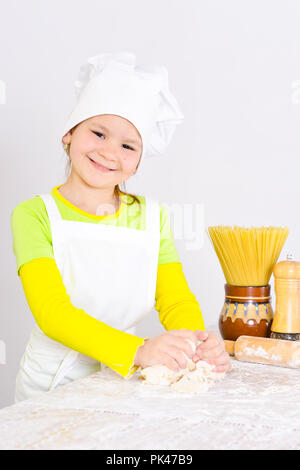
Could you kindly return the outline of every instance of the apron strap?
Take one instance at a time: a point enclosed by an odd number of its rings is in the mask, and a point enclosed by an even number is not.
[[[59,211],[55,201],[52,195],[50,194],[45,194],[43,195],[38,195],[43,199],[50,221],[50,222],[55,221],[61,221],[62,219],[61,215]]]
[[[146,231],[152,234],[156,237],[160,237],[160,207],[158,201],[154,199],[147,197],[145,198],[146,204]]]
[[[150,274],[150,278],[154,280],[154,284],[153,289],[155,289],[157,275],[158,257],[159,259],[160,241],[161,237],[160,230],[160,206],[158,201],[147,197],[146,200],[146,230],[150,236],[148,237],[152,240],[151,243],[154,243],[154,248],[152,254],[153,258],[153,262],[150,268],[152,272]],[[155,307],[155,302],[153,297],[153,302],[151,299],[152,307]]]

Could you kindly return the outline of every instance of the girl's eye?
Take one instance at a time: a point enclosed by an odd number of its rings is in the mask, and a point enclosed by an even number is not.
[[[101,136],[103,136],[103,134],[99,132],[93,131],[94,133],[95,134],[100,137]],[[134,149],[126,144],[124,144],[124,148],[125,146],[129,148],[128,149],[132,150],[133,152],[134,150]]]
[[[102,135],[103,137],[103,134],[99,132],[94,132],[94,134],[96,134],[98,136]]]
[[[127,149],[133,150],[133,151],[135,150],[126,144],[123,145],[129,148]]]

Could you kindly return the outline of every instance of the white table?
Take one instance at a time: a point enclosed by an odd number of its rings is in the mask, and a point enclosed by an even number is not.
[[[197,395],[180,394],[167,387],[147,385],[140,381],[137,374],[127,381],[108,368],[85,378],[40,395],[34,399],[24,401],[0,410],[0,449],[104,449],[108,450],[137,449],[153,450],[158,449],[172,450],[197,449],[300,449],[300,370],[256,364],[244,363],[232,359],[233,368],[222,381],[216,382],[208,392]]]

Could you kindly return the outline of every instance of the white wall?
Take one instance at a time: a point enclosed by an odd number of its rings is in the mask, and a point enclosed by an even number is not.
[[[61,130],[74,102],[73,82],[77,77],[78,68],[87,57],[104,52],[133,51],[140,62],[166,65],[169,71],[170,88],[177,98],[186,120],[180,125],[164,157],[143,162],[137,175],[127,182],[127,190],[152,196],[167,204],[205,204],[205,226],[214,224],[273,225],[288,225],[291,232],[282,254],[291,251],[300,259],[300,223],[298,219],[300,141],[299,136],[300,104],[300,5],[298,1],[235,0],[126,0],[81,0],[11,0],[1,4],[0,53],[0,78],[6,87],[6,102],[0,105],[1,137],[1,201],[2,207],[1,254],[2,260],[1,283],[2,314],[0,320],[0,339],[6,345],[6,365],[0,364],[0,408],[12,404],[16,374],[33,322],[17,273],[10,228],[10,213],[16,205],[40,192],[49,192],[55,185],[64,183],[65,158],[60,145]],[[224,279],[216,257],[207,240],[200,250],[187,250],[186,241],[177,239],[176,243],[188,283],[200,303],[206,324],[216,324],[224,298]],[[140,327],[138,333],[153,336],[163,330],[155,312]]]

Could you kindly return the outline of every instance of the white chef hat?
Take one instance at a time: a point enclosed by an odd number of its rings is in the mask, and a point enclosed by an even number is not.
[[[119,53],[104,53],[87,59],[80,69],[78,80],[74,82],[77,95],[77,103],[68,118],[63,131],[63,136],[76,125],[87,119],[100,114],[111,114],[118,115],[127,119],[135,126],[142,138],[144,156],[154,156],[163,154],[173,135],[177,124],[181,123],[184,117],[175,98],[168,88],[168,72],[165,66],[136,66],[136,56],[130,52],[121,52]]]

